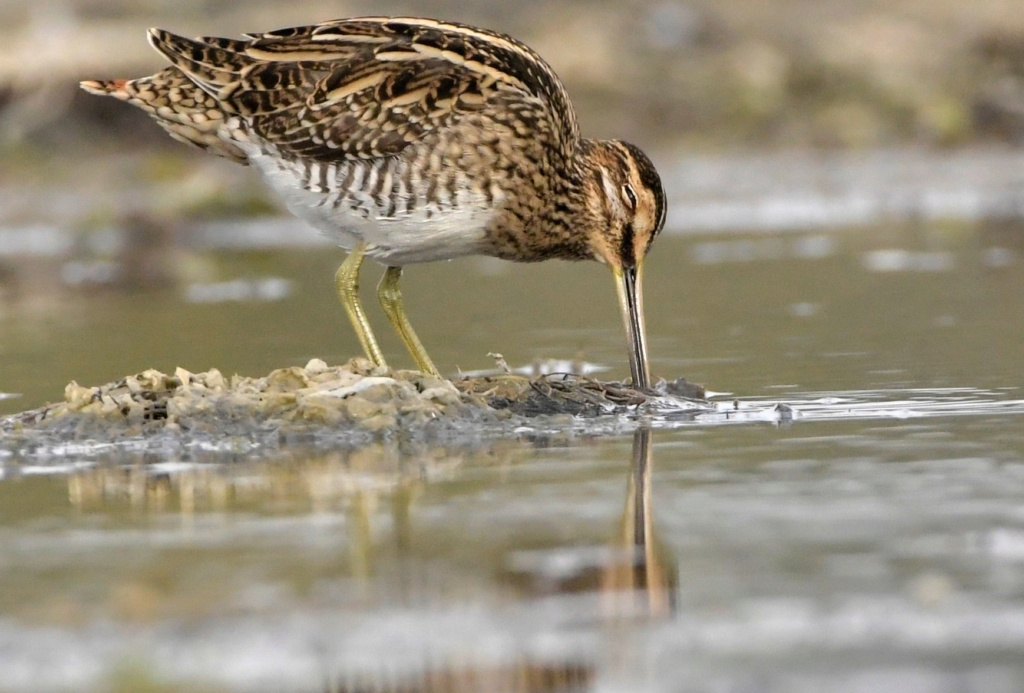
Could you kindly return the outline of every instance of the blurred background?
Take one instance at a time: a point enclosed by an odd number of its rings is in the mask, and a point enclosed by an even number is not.
[[[18,156],[18,147],[70,146],[90,153],[83,143],[104,134],[134,145],[164,142],[155,128],[112,127],[134,122],[135,114],[70,89],[80,78],[143,75],[160,67],[161,59],[146,44],[143,31],[154,24],[188,35],[227,35],[364,14],[400,14],[434,16],[492,28],[515,35],[537,49],[555,67],[574,97],[586,131],[595,136],[615,135],[665,147],[710,150],[732,147],[805,147],[856,148],[915,144],[935,146],[963,145],[986,139],[1017,141],[1024,121],[1024,20],[1013,0],[983,0],[971,3],[940,0],[857,0],[852,2],[800,0],[641,0],[605,1],[533,0],[513,4],[489,1],[355,2],[312,0],[298,4],[271,0],[198,2],[91,0],[6,0],[0,8],[0,91],[3,95],[3,144],[6,163],[32,158],[28,153]]]

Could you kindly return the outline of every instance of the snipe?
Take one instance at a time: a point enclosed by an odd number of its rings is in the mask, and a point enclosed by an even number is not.
[[[382,366],[385,360],[358,298],[358,275],[365,256],[387,266],[377,292],[382,308],[422,371],[438,372],[405,316],[398,284],[403,265],[479,254],[525,262],[554,258],[601,261],[613,270],[629,343],[633,385],[647,388],[649,378],[642,295],[642,269],[645,256],[664,223],[666,204],[661,181],[649,158],[635,146],[621,141],[580,138],[574,109],[558,76],[532,49],[505,35],[458,24],[418,18],[364,17],[249,35],[243,40],[204,37],[192,40],[153,28],[149,41],[173,66],[138,80],[82,81],[83,89],[128,101],[150,114],[172,137],[257,169],[296,215],[323,231],[350,252],[336,274],[338,293],[368,357]]]

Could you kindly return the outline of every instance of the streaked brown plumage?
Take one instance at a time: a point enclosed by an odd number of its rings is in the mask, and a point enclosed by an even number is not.
[[[644,256],[664,223],[666,206],[661,182],[650,160],[635,146],[618,141],[580,138],[575,114],[563,85],[548,65],[526,45],[498,33],[430,19],[366,17],[249,35],[243,40],[212,38],[186,39],[161,30],[150,30],[150,42],[173,66],[143,79],[82,82],[87,91],[115,96],[145,110],[175,138],[238,162],[253,164],[294,213],[336,239],[350,253],[337,274],[338,291],[369,358],[385,363],[356,294],[361,259],[366,255],[388,266],[379,289],[380,302],[422,371],[437,372],[406,319],[397,285],[403,265],[479,253],[516,261],[595,259],[612,267],[629,339],[633,383],[645,388],[649,381],[640,275]]]

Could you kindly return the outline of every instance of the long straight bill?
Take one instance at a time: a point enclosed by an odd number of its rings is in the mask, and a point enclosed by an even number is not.
[[[638,263],[634,268],[613,268],[620,306],[629,344],[630,365],[633,385],[638,388],[648,388],[650,381],[643,305],[642,282],[642,264]]]

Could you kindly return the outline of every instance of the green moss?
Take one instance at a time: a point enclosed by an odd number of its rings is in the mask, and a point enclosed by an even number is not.
[[[111,693],[176,693],[183,690],[188,690],[197,693],[219,693],[227,689],[190,682],[186,685],[173,684],[162,680],[154,673],[151,665],[140,659],[125,659],[117,665],[108,675],[106,684],[100,689]]]
[[[226,191],[222,190],[214,192],[208,197],[195,200],[183,207],[180,211],[182,215],[197,218],[211,219],[224,218],[253,217],[280,214],[279,208],[272,203],[268,195],[257,192],[243,195],[233,195]]]

